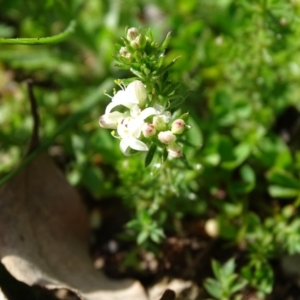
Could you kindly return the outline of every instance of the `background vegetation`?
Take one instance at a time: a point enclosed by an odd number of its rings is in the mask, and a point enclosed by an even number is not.
[[[208,0],[112,1],[87,0],[63,1],[58,0],[36,1],[1,1],[0,37],[42,37],[57,34],[64,30],[72,19],[77,21],[76,31],[65,41],[52,45],[0,45],[0,180],[10,173],[26,152],[31,133],[32,122],[25,81],[30,78],[35,82],[34,90],[41,120],[41,136],[43,141],[52,140],[48,150],[65,173],[70,183],[80,190],[93,216],[99,221],[94,209],[99,208],[102,225],[109,229],[110,236],[104,237],[101,227],[95,231],[95,250],[112,239],[116,239],[124,251],[118,272],[134,270],[134,274],[144,274],[139,265],[145,251],[153,253],[161,260],[166,260],[163,246],[170,237],[183,238],[194,238],[209,245],[210,241],[217,243],[217,247],[207,248],[208,263],[214,257],[213,274],[208,271],[200,276],[196,264],[193,275],[189,275],[215,299],[240,299],[248,291],[263,299],[275,292],[274,288],[282,273],[280,265],[283,256],[300,253],[300,219],[298,214],[300,201],[299,95],[300,91],[300,28],[299,24],[300,2],[296,0],[224,0],[212,1]],[[98,120],[110,99],[102,93],[106,89],[110,95],[115,85],[112,80],[130,75],[114,66],[115,45],[124,34],[126,27],[151,28],[156,41],[162,42],[168,32],[172,31],[172,39],[166,57],[166,63],[180,55],[170,74],[171,78],[182,83],[177,94],[184,95],[189,92],[181,110],[190,112],[189,144],[185,149],[189,166],[174,158],[162,165],[158,159],[145,169],[143,153],[125,158],[119,149],[119,144],[108,131],[99,127]],[[112,215],[107,220],[102,208],[114,206]]]

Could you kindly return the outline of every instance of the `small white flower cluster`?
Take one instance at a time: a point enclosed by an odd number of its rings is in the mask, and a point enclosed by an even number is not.
[[[148,144],[152,141],[156,141],[165,145],[170,156],[176,158],[182,156],[182,148],[176,141],[176,135],[182,134],[186,128],[185,122],[181,119],[177,119],[169,125],[171,116],[170,112],[166,111],[161,105],[154,105],[154,107],[146,107],[147,93],[146,89],[141,81],[135,80],[126,87],[122,85],[120,90],[113,96],[111,101],[106,108],[105,114],[100,117],[99,123],[102,128],[114,129],[113,135],[120,139],[120,148],[124,155],[130,155],[130,149],[138,151],[149,151]],[[118,106],[126,107],[125,112],[111,111]]]

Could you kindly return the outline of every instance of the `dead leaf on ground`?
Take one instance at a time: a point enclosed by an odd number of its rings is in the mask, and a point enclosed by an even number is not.
[[[6,296],[4,295],[0,287],[0,300],[7,300]]]
[[[188,300],[193,300],[204,299],[201,295],[200,291],[196,284],[191,281],[187,280],[173,278],[169,278],[165,277],[160,282],[156,282],[153,286],[148,289],[149,300],[160,300],[168,299],[185,300],[190,299]]]
[[[93,267],[88,251],[88,224],[86,210],[74,189],[69,184],[50,158],[46,154],[42,154],[34,160],[5,186],[0,191],[0,256],[2,262],[10,273],[17,279],[30,285],[38,284],[50,288],[67,288],[77,293],[82,299],[89,300],[143,300],[148,299],[141,285],[137,282],[132,280],[116,281],[107,278]]]

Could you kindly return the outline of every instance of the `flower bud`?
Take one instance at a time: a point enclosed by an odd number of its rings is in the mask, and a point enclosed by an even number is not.
[[[132,27],[133,28],[129,28],[127,31],[127,40],[132,41],[138,36],[138,30],[136,28]]]
[[[137,40],[135,40],[137,39],[133,40],[130,42],[130,46],[134,49],[136,50],[139,49],[139,44]]]
[[[133,60],[133,55],[131,53],[127,53],[125,56],[126,59]]]
[[[174,158],[178,158],[182,156],[183,153],[182,150],[181,146],[179,145],[175,142],[172,143],[167,146],[167,151],[170,156]]]
[[[142,132],[144,136],[144,137],[148,138],[151,137],[156,134],[156,130],[153,124],[145,123],[142,128]]]
[[[171,144],[175,142],[176,140],[176,136],[170,131],[163,131],[158,134],[158,139],[163,143],[169,145],[167,144]]]
[[[125,56],[129,53],[126,47],[121,47],[119,51],[119,54],[124,57],[127,57]]]
[[[144,106],[147,98],[147,93],[146,89],[144,85],[141,81],[137,80],[136,80],[132,82],[127,86],[126,91],[138,100],[138,103],[140,108]]]
[[[185,120],[180,119],[176,119],[172,124],[171,126],[171,130],[173,134],[182,134],[185,129],[186,125],[184,121]]]
[[[164,119],[164,116],[160,115],[161,116],[154,116],[153,119],[153,124],[157,131],[162,131],[166,129],[166,123]]]

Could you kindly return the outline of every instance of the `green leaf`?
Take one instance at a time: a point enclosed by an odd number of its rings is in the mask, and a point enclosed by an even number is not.
[[[137,243],[140,245],[144,243],[148,238],[149,234],[147,231],[143,231],[139,233],[137,239]]]
[[[234,271],[235,267],[235,263],[234,259],[231,259],[227,261],[223,266],[224,272],[228,275],[232,274]]]
[[[271,196],[275,198],[293,198],[299,196],[300,192],[300,190],[298,189],[288,188],[276,185],[271,185],[268,187],[268,191]]]
[[[236,157],[236,164],[238,165],[240,164],[248,158],[251,152],[251,146],[249,144],[245,143],[242,143],[235,147],[234,152],[234,153]]]
[[[165,39],[160,48],[163,52],[168,46],[170,42],[171,38],[171,32],[168,32],[168,33]]]
[[[212,266],[213,272],[216,278],[220,279],[222,277],[221,274],[221,268],[222,268],[219,262],[213,259],[212,262]]]
[[[300,189],[300,184],[299,180],[294,177],[291,173],[285,170],[281,169],[273,169],[271,170],[270,170],[267,176],[269,181],[271,181],[271,182],[284,187],[295,189]]]
[[[236,283],[232,286],[231,291],[233,293],[235,293],[241,290],[247,285],[248,281],[244,279],[240,279],[239,282]]]
[[[204,282],[204,286],[207,291],[209,294],[217,299],[221,299],[222,295],[222,291],[220,285],[220,283],[214,279],[210,278],[209,278]]]
[[[145,158],[145,167],[147,167],[152,161],[154,156],[157,149],[157,145],[154,143],[152,143],[147,154]]]

